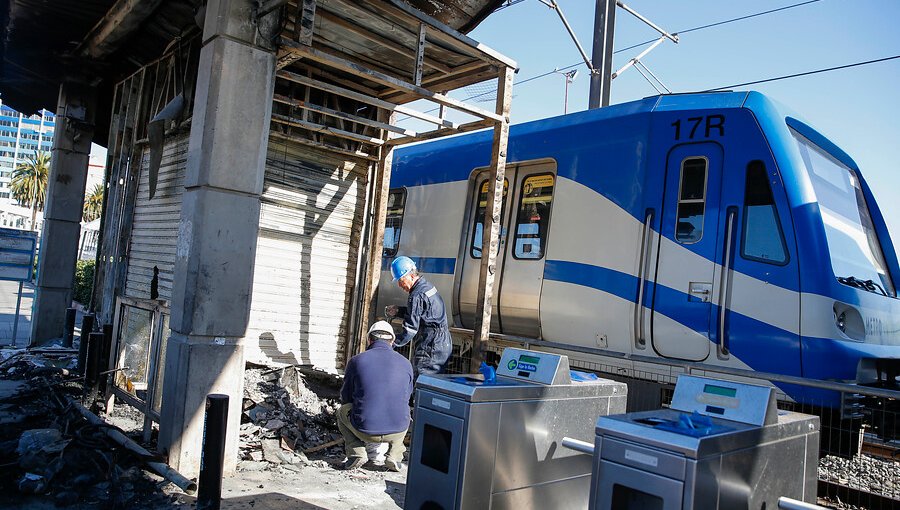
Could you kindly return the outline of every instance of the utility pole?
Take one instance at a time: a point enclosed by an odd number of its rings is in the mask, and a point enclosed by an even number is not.
[[[579,74],[577,69],[564,72],[558,69],[554,69],[554,73],[560,74],[565,77],[565,84],[564,107],[564,114],[567,114],[568,94],[568,90],[569,86]]]
[[[589,103],[589,108],[593,109],[609,105],[612,76],[613,46],[615,23],[616,0],[597,0],[595,15],[594,33],[592,55],[592,66],[595,71],[591,76]]]

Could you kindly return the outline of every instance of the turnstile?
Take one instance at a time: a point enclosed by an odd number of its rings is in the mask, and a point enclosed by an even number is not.
[[[596,510],[775,509],[781,496],[811,503],[816,501],[816,475],[819,441],[819,417],[777,410],[773,388],[683,375],[678,379],[670,408],[599,418],[597,422],[590,508]]]
[[[590,488],[591,458],[561,447],[563,436],[591,441],[597,416],[625,412],[627,392],[626,384],[603,379],[572,382],[567,356],[512,348],[505,348],[494,382],[474,376],[439,375],[418,377],[416,403],[404,509],[413,510],[587,508]]]

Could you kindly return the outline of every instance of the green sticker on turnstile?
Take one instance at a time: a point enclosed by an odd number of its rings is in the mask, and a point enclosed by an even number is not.
[[[516,369],[517,365],[517,360],[515,359],[510,359],[507,365],[508,369],[511,371]]]

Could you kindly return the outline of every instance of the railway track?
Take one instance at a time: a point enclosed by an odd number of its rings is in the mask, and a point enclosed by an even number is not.
[[[829,481],[819,480],[817,492],[818,496],[818,505],[830,508],[849,508],[848,506],[870,510],[884,510],[900,508],[900,500],[893,498]]]

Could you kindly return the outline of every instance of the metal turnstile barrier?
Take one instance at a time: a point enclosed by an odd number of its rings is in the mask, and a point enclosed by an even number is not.
[[[416,390],[416,403],[404,508],[408,510],[511,509],[587,508],[592,467],[590,457],[562,447],[563,437],[584,441],[593,440],[596,417],[625,412],[627,389],[626,384],[577,373],[573,382],[567,356],[508,348],[503,352],[495,381],[487,381],[479,376],[440,375],[419,377]]]
[[[777,410],[773,388],[684,375],[677,380],[671,408],[602,417],[597,420],[590,510],[774,509],[793,500],[811,503],[816,501],[816,476],[820,426],[819,417]]]

